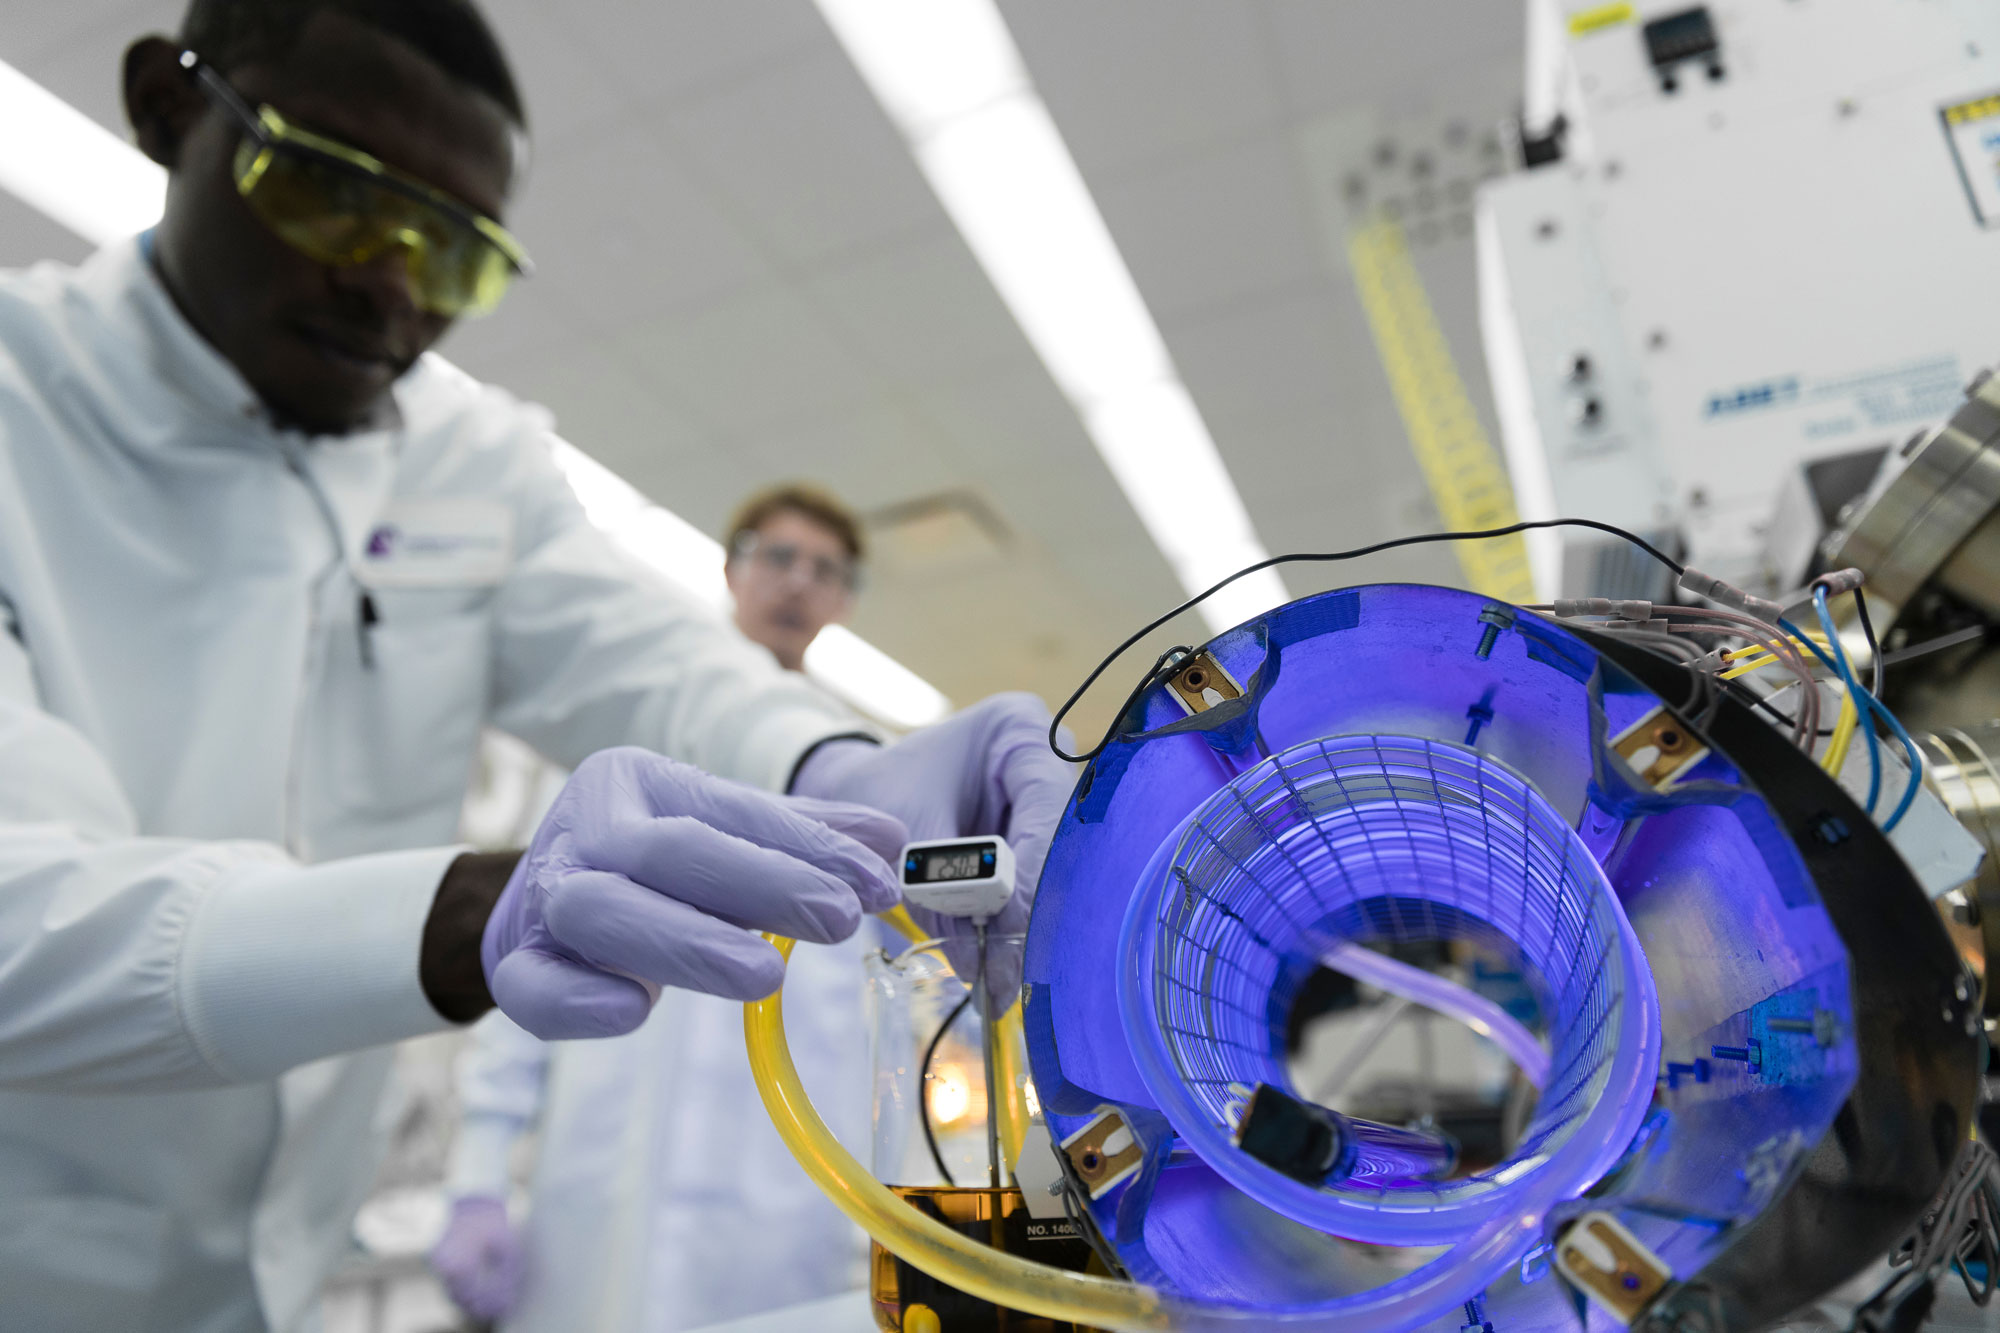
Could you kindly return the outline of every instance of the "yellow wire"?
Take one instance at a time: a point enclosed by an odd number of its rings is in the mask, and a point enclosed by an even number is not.
[[[1768,654],[1762,658],[1741,664],[1721,673],[1720,678],[1726,680],[1735,679],[1774,664],[1780,660],[1774,656]]]
[[[832,1135],[809,1101],[785,1043],[781,992],[745,1006],[745,1038],[754,1080],[778,1134],[812,1180],[839,1209],[888,1250],[939,1281],[979,1299],[1053,1320],[1135,1331],[1163,1330],[1173,1326],[1158,1291],[1152,1287],[1064,1271],[1013,1256],[961,1235],[909,1205],[875,1179]],[[767,936],[788,958],[794,941]]]
[[[1852,696],[1843,691],[1841,709],[1828,745],[1821,761],[1823,769],[1830,774],[1838,776],[1842,769],[1849,746],[1858,727],[1859,712]]]

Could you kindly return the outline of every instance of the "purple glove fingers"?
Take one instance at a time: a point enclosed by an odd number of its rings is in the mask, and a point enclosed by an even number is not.
[[[827,827],[857,842],[884,861],[893,870],[899,860],[903,846],[912,839],[900,818],[866,806],[801,796],[778,797],[793,812]],[[869,911],[883,910],[872,906]]]
[[[543,947],[522,947],[506,955],[489,973],[489,986],[498,1007],[525,1030],[544,1041],[622,1035],[639,1027],[649,1012],[657,993],[633,978],[612,975]]]
[[[783,960],[774,948],[750,930],[712,916],[686,903],[667,898],[608,871],[574,871],[565,877],[560,894],[551,900],[547,918],[548,932],[583,964],[642,982],[681,987],[734,999],[755,999],[771,993],[782,979]]]
[[[776,796],[744,784],[716,780],[685,765],[658,763],[640,770],[655,811],[727,831],[737,838],[776,851],[841,879],[873,911],[897,901],[896,878],[888,863],[900,850],[900,843],[883,856]],[[655,874],[645,866],[615,865],[602,857],[618,855],[616,845],[634,836],[644,838],[647,823],[609,830],[603,840],[578,833],[579,848],[587,862],[619,870],[643,883],[652,883]],[[656,886],[685,899],[671,850],[662,849],[656,865],[666,882]],[[879,828],[882,815],[856,809],[849,820]]]
[[[850,936],[860,922],[861,906],[851,884],[830,871],[689,816],[655,818],[620,830],[596,847],[578,847],[580,863],[615,874],[627,882],[633,896],[609,895],[592,899],[592,910],[624,916],[647,912],[655,903],[680,902],[744,928],[772,931],[818,943],[830,943]],[[552,892],[548,911],[553,919],[571,890],[568,876]],[[850,870],[873,855],[852,842],[853,854],[836,862]],[[568,927],[551,927],[558,938],[574,946]]]

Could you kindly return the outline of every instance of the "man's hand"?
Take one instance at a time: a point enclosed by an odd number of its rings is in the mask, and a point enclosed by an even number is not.
[[[545,1040],[614,1035],[639,1027],[663,987],[674,986],[745,1001],[769,995],[782,981],[783,959],[759,934],[762,930],[821,944],[846,939],[866,913],[887,909],[900,898],[889,862],[907,836],[899,823],[877,811],[768,794],[636,748],[598,752],[579,766],[553,805],[486,922],[481,953],[484,974],[496,1005],[525,1030]]]
[[[1076,778],[1069,766],[1054,756],[1047,743],[1050,716],[1043,702],[1029,694],[999,694],[885,748],[858,741],[827,742],[809,755],[792,784],[795,792],[870,806],[898,817],[916,839],[985,834],[1005,836],[1016,855],[1016,883],[1013,897],[989,925],[990,935],[1018,935],[1025,932],[1036,884]],[[1018,943],[995,947],[988,955],[987,980],[999,1010],[1011,1003],[1020,982],[1022,962]],[[953,965],[966,977],[974,970],[970,923],[912,909],[926,928],[946,938]]]
[[[511,1313],[518,1299],[524,1264],[524,1239],[509,1220],[504,1200],[488,1195],[471,1195],[455,1201],[443,1235],[431,1252],[428,1261],[456,1305],[473,1319],[485,1322],[496,1321]]]

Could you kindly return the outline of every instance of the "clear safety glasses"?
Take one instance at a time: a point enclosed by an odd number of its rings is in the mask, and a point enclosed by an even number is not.
[[[797,572],[809,586],[823,591],[855,590],[859,583],[859,570],[855,563],[824,556],[807,556],[797,545],[762,541],[755,532],[741,534],[734,546],[734,554],[760,565],[780,579],[793,578]]]
[[[257,216],[291,247],[318,263],[340,267],[365,263],[393,248],[405,249],[413,298],[421,308],[447,317],[483,313],[497,305],[515,275],[532,271],[526,251],[499,223],[423,182],[399,172],[365,152],[294,126],[268,104],[252,108],[221,75],[190,51],[180,58],[210,99],[238,124],[243,136],[232,165],[236,188]]]

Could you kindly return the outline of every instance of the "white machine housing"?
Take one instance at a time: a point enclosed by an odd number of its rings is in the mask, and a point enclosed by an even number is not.
[[[1731,0],[1699,7],[1677,0],[1530,0],[1525,136],[1563,126],[1561,160],[1493,180],[1480,190],[1477,223],[1482,332],[1507,459],[1523,517],[1588,516],[1684,541],[1689,563],[1736,582],[1768,581],[1761,529],[1785,480],[1806,461],[1897,442],[1953,410],[1971,373],[2000,354],[2000,330],[1987,303],[2000,293],[2000,10],[1993,0]],[[1606,540],[1536,532],[1529,550],[1542,596],[1645,595],[1658,590]],[[1711,55],[1659,71],[1650,57],[1644,24],[1704,7],[1720,47]]]

